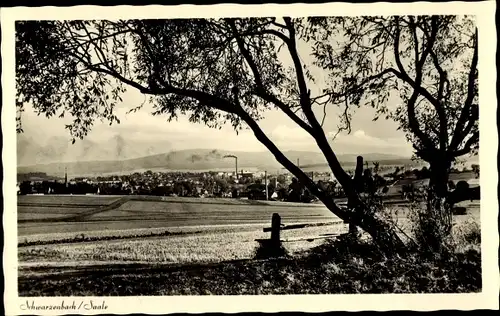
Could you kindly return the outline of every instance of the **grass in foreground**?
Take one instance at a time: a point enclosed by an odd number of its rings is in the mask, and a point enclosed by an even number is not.
[[[25,247],[19,249],[19,259],[22,263],[30,262],[36,265],[20,267],[18,283],[20,296],[83,296],[198,295],[284,294],[381,293],[454,293],[477,292],[481,290],[481,258],[480,249],[481,237],[479,224],[472,219],[455,224],[448,254],[440,257],[423,257],[413,251],[404,256],[388,259],[381,255],[370,241],[351,242],[347,240],[307,243],[309,247],[314,246],[307,251],[297,243],[286,243],[288,256],[265,260],[244,259],[259,255],[254,238],[262,238],[264,233],[252,231],[240,231],[214,232],[210,234],[120,241]],[[97,266],[80,266],[86,260],[91,262],[116,263]],[[323,227],[311,227],[311,233],[318,234]],[[59,264],[54,266],[43,264],[51,261]],[[75,261],[66,267],[60,264]],[[234,258],[243,260],[228,262]],[[303,233],[305,229],[296,231]]]
[[[213,265],[200,265],[188,267],[149,267],[142,270],[123,267],[91,272],[47,275],[38,278],[28,277],[19,279],[19,296],[96,296],[185,295],[298,294],[355,293],[443,293],[476,292],[481,290],[480,255],[477,251],[472,250],[443,259],[423,259],[413,254],[405,258],[383,259],[370,244],[362,243],[355,245],[336,242],[322,245],[300,258],[282,258],[260,261],[253,260]]]
[[[159,295],[221,295],[302,294],[399,293],[456,293],[477,292],[481,291],[481,257],[478,246],[480,242],[476,228],[460,231],[456,241],[466,241],[473,246],[457,248],[455,252],[439,258],[424,258],[415,253],[410,253],[406,256],[388,259],[381,255],[369,241],[352,242],[344,240],[326,242],[302,254],[266,260],[249,260],[211,264],[200,264],[176,266],[140,265],[109,266],[99,269],[92,268],[75,271],[74,267],[65,272],[63,268],[36,268],[31,270],[36,274],[20,274],[19,284],[19,296],[122,296]]]
[[[171,232],[163,237],[154,237],[154,234],[165,234],[160,231],[153,234],[143,235],[139,238],[133,239],[134,235],[126,235],[115,240],[106,240],[101,235],[102,241],[86,241],[75,239],[75,243],[55,243],[43,245],[26,246],[18,248],[18,258],[21,265],[27,262],[43,265],[48,262],[65,263],[72,261],[77,265],[82,261],[98,263],[114,261],[121,263],[125,262],[132,263],[142,262],[157,263],[203,263],[252,258],[257,245],[255,239],[269,238],[270,233],[265,233],[254,226],[247,227],[237,227],[214,230],[199,231],[202,227],[195,227],[181,231]],[[342,232],[346,229],[343,224],[338,225],[311,227],[283,232],[282,238],[319,236],[320,234]],[[302,241],[284,243],[288,252],[292,254],[321,244],[322,240]]]

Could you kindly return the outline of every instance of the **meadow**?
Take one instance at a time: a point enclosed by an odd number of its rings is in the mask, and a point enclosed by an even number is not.
[[[56,205],[65,206],[72,206],[91,207],[108,205],[112,203],[120,198],[120,196],[113,196],[91,195],[92,196],[84,195],[23,195],[18,197],[18,205],[22,206],[27,205],[50,206]]]
[[[456,293],[479,292],[481,288],[481,277],[480,234],[477,226],[469,226],[464,222],[454,229],[454,239],[458,245],[451,256],[435,258],[424,257],[411,253],[404,257],[384,258],[369,242],[362,240],[355,243],[338,240],[330,240],[296,243],[284,243],[288,253],[280,258],[262,259],[254,258],[260,248],[250,240],[260,235],[253,232],[230,232],[187,237],[116,243],[80,244],[76,246],[66,245],[61,247],[21,248],[20,258],[27,262],[19,267],[19,296],[117,296],[164,295],[261,295],[265,294],[392,293]],[[50,260],[58,258],[65,260],[66,264],[50,262],[40,265],[37,261],[46,256]],[[72,259],[78,259],[76,266]],[[156,262],[149,261],[154,256]]]
[[[350,282],[351,290],[366,292],[374,291],[373,286],[364,283],[352,284],[345,274],[367,272],[369,267],[358,254],[355,260],[359,266],[359,271],[340,263],[328,261],[312,267],[313,275],[300,271],[301,264],[310,264],[310,257],[324,252],[325,247],[338,248],[337,235],[347,232],[347,225],[330,213],[324,206],[260,201],[195,199],[186,199],[184,204],[180,198],[78,196],[74,197],[62,196],[24,196],[19,199],[19,219],[27,219],[18,223],[18,247],[20,295],[124,295],[219,294],[266,293],[306,293],[317,291],[325,293],[336,288],[334,284],[325,285],[318,272]],[[255,239],[269,238],[270,234],[262,229],[269,226],[271,217],[274,212],[281,214],[283,224],[306,223],[321,223],[325,225],[285,231],[281,235],[286,256],[282,261],[256,260],[260,245]],[[454,235],[463,236],[472,226],[478,232],[480,219],[479,204],[467,202],[468,214],[454,217]],[[387,209],[402,230],[407,231],[412,227],[407,219],[408,210],[400,204]],[[147,289],[142,288],[142,282],[148,282],[157,277],[166,280],[172,278],[176,281],[167,286]],[[260,269],[269,269],[269,264],[276,275],[268,275],[272,279],[252,283],[253,273],[267,273]],[[461,254],[479,250],[479,243],[456,242]],[[241,283],[230,284],[228,272],[240,271]],[[72,280],[76,277],[87,285],[78,290]],[[416,287],[402,281],[407,288],[401,292],[414,291]],[[192,274],[209,273],[212,279],[197,277]],[[130,271],[134,267],[144,267],[146,271],[138,273]],[[288,275],[284,280],[276,277],[284,273]],[[123,281],[118,289],[110,285]],[[186,288],[180,288],[182,279],[187,283]],[[88,282],[99,284],[103,288],[96,288]],[[275,282],[285,282],[286,286],[277,286]],[[296,268],[282,268],[282,264]],[[44,218],[44,223],[38,222],[38,218]],[[62,219],[55,215],[68,216]]]
[[[83,208],[68,208],[66,203],[63,207],[43,206],[49,204],[43,202],[35,206],[25,206],[24,200],[25,196],[19,198],[18,233],[19,239],[32,235],[79,233],[85,233],[99,231],[131,230],[138,229],[174,228],[188,226],[269,224],[273,213],[279,213],[282,217],[284,222],[309,222],[339,220],[322,205],[307,205],[296,203],[288,203],[256,201],[223,199],[208,199],[184,198],[167,198],[139,196],[127,196],[105,200],[108,204],[104,205],[95,203],[102,198],[98,196],[78,196],[80,205],[85,205],[83,199],[88,199],[89,203]],[[61,214],[60,218],[52,221],[54,214]],[[40,226],[40,221],[45,215],[47,219]],[[63,196],[60,203],[66,202],[68,198]],[[53,200],[56,196],[47,196],[48,200]],[[91,207],[92,203],[100,207]],[[37,199],[44,199],[40,195]]]

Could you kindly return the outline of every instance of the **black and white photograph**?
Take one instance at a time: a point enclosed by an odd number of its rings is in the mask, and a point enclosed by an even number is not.
[[[4,226],[11,225],[14,288],[18,313],[109,312],[110,297],[269,296],[367,294],[490,294],[498,285],[498,226],[496,150],[497,146],[494,48],[487,42],[496,44],[495,30],[480,26],[493,24],[494,14],[478,15],[479,9],[458,9],[450,2],[446,10],[412,12],[411,5],[387,14],[368,3],[347,14],[332,2],[327,10],[314,9],[316,5],[286,6],[252,15],[240,4],[233,9],[198,8],[199,15],[152,14],[152,8],[116,8],[123,16],[111,13],[113,8],[88,7],[95,14],[79,15],[77,6],[37,17],[35,8],[26,16],[19,14],[9,20],[12,40],[2,44],[2,54],[11,54],[13,78],[3,76],[2,85],[10,79],[11,98],[3,103],[13,116],[2,115],[4,139],[11,137],[11,164],[4,160],[4,188],[9,187]],[[44,306],[31,298],[73,297]],[[495,9],[495,5],[487,2],[465,5]],[[482,304],[498,307],[498,302],[483,299]]]

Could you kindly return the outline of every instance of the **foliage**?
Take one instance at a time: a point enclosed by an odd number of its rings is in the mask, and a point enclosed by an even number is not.
[[[475,173],[477,179],[478,177],[479,179],[480,171],[480,166],[477,164],[472,164],[471,167],[473,172]]]
[[[355,106],[368,105],[374,107],[377,111],[376,121],[380,116],[395,120],[406,133],[415,148],[417,156],[427,161],[431,160],[431,154],[444,150],[451,159],[476,150],[478,145],[478,129],[477,32],[472,18],[467,16],[395,16],[393,17],[358,17],[335,19],[326,18],[312,19],[313,31],[314,55],[319,66],[329,70],[329,87],[323,91],[335,103]],[[395,98],[400,103],[392,108]]]
[[[270,240],[264,240],[260,241],[258,246],[256,248],[254,254],[254,258],[257,259],[268,259],[272,258],[285,257],[289,256],[289,254],[286,248],[281,244],[277,245],[274,243],[269,239]]]
[[[212,127],[219,127],[221,122],[229,119],[237,129],[242,121],[235,115],[236,109],[227,104],[214,104],[221,99],[233,101],[236,96],[243,109],[255,118],[259,118],[258,107],[268,108],[267,102],[255,97],[254,85],[243,56],[238,52],[234,39],[236,35],[230,31],[231,23],[225,20],[185,19],[168,20],[92,21],[23,21],[16,24],[16,62],[18,98],[18,107],[21,111],[25,103],[32,103],[35,109],[49,116],[71,114],[74,119],[72,124],[67,126],[74,137],[82,137],[86,135],[95,119],[105,119],[111,123],[119,122],[113,111],[127,85],[150,95],[155,107],[155,114],[165,114],[169,120],[176,118],[179,113],[188,114],[191,122],[202,122]],[[282,93],[286,82],[283,66],[277,62],[277,51],[269,34],[252,38],[247,48],[258,63],[262,85]],[[249,19],[238,21],[239,32],[260,32],[270,23],[269,19]]]
[[[309,34],[308,40],[313,43],[313,53],[316,65],[329,71],[328,87],[322,91],[330,103],[345,106],[346,127],[349,128],[349,114],[355,107],[370,106],[376,110],[375,121],[382,117],[397,122],[415,149],[416,156],[429,163],[430,188],[427,194],[427,209],[419,209],[419,214],[414,217],[420,243],[437,252],[443,246],[451,225],[451,207],[443,201],[449,196],[448,179],[452,163],[459,157],[470,153],[476,154],[479,146],[478,97],[478,48],[477,31],[473,18],[468,16],[404,16],[376,17],[330,18],[311,18],[309,27],[305,32]],[[413,190],[410,186],[403,189],[413,194]]]
[[[427,204],[434,204],[439,203],[438,206],[434,205],[429,205],[425,207],[419,205],[410,209],[410,221],[412,224],[413,235],[421,251],[428,254],[439,255],[446,251],[446,242],[451,233],[452,225],[452,208],[441,199],[435,196],[427,198],[425,198]],[[423,194],[432,194],[432,190],[429,190]]]

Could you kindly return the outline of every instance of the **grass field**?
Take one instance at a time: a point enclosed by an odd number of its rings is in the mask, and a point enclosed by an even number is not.
[[[285,257],[261,260],[255,259],[225,261],[221,263],[211,263],[204,257],[207,253],[227,259],[243,258],[255,252],[248,239],[258,236],[251,233],[232,233],[222,234],[244,245],[234,252],[217,236],[193,236],[191,240],[176,241],[172,239],[150,243],[141,242],[118,244],[107,243],[92,247],[83,246],[26,250],[22,255],[28,262],[31,255],[37,260],[41,256],[78,258],[78,264],[46,264],[41,266],[35,262],[19,267],[19,296],[84,296],[199,295],[323,294],[332,293],[452,293],[479,292],[481,288],[481,262],[478,239],[469,240],[470,248],[461,248],[454,256],[438,259],[422,258],[415,254],[388,259],[381,256],[370,243],[362,242],[356,244],[335,241],[311,244],[306,249],[289,247],[290,255]],[[120,249],[134,254],[136,261],[126,261]],[[173,253],[161,252],[169,244],[180,248]],[[211,241],[222,246],[215,251],[206,247]],[[153,254],[159,262],[151,263],[144,258]],[[183,262],[186,254],[190,259],[189,263]],[[457,230],[463,237],[472,236]],[[175,259],[182,264],[171,264]],[[102,260],[100,265],[96,263],[96,259]],[[199,252],[200,246],[204,252]],[[191,261],[194,256],[197,260]]]
[[[95,207],[68,207],[40,206],[31,206],[21,205],[17,207],[18,216],[18,220],[42,219],[45,218],[62,218],[71,215],[79,215],[93,209]]]
[[[269,225],[236,225],[231,227],[219,226],[194,226],[165,229],[146,229],[107,231],[97,231],[86,233],[80,238],[79,234],[70,233],[62,234],[47,234],[26,236],[19,239],[19,243],[45,241],[45,244],[30,246],[20,246],[18,252],[20,264],[33,263],[40,265],[74,262],[77,266],[83,261],[88,261],[96,264],[100,262],[161,263],[197,263],[218,262],[235,259],[250,259],[258,244],[255,239],[269,238],[269,233],[263,233],[262,228]],[[282,232],[281,239],[293,241],[283,243],[285,247],[290,253],[320,245],[324,239],[294,241],[295,238],[325,237],[329,234],[345,233],[348,226],[338,221],[337,224],[286,231]],[[468,223],[478,223],[478,212],[468,215],[454,217],[456,230]],[[401,221],[397,224],[410,235],[408,222]],[[64,242],[56,243],[57,239]]]
[[[351,265],[327,261],[318,266],[304,267],[313,263],[304,255],[309,252],[315,253],[332,242],[326,237],[348,231],[346,225],[321,205],[292,204],[275,202],[215,199],[187,199],[182,203],[182,198],[164,199],[153,197],[61,196],[24,196],[19,199],[18,212],[18,227],[18,247],[20,295],[147,295],[204,294],[336,293],[379,292],[383,284],[364,282],[362,272],[369,276],[379,263],[368,263],[358,256],[355,260],[358,270]],[[269,238],[270,233],[264,233],[262,229],[268,227],[273,213],[280,213],[283,224],[302,223],[330,223],[330,225],[292,230],[282,232],[283,246],[290,256],[276,261],[263,261],[253,260],[260,245],[255,239]],[[473,203],[465,202],[469,214],[455,217],[454,234],[463,233],[461,228],[480,221],[479,202]],[[399,270],[394,275],[391,285],[395,292],[418,292],[422,288]],[[398,213],[392,212],[403,230],[409,230],[405,207],[398,206]],[[167,284],[152,288],[145,283],[161,280]],[[459,283],[450,288],[462,290],[471,289]],[[430,267],[421,273],[438,273]],[[410,267],[411,263],[404,261],[399,264]],[[236,279],[231,281],[230,273],[236,273]],[[138,273],[133,267],[145,268]],[[336,277],[340,280],[338,284],[332,283]],[[463,248],[461,254],[471,250]],[[338,288],[343,283],[346,289]]]
[[[223,200],[213,201],[209,199],[186,199],[185,203],[180,202],[179,198],[168,198],[164,201],[154,197],[116,197],[103,200],[98,196],[77,196],[79,205],[87,205],[83,208],[69,208],[68,205],[74,205],[67,196],[63,196],[60,203],[70,202],[60,207],[44,207],[48,202],[42,202],[38,205],[25,206],[24,196],[20,198],[18,221],[18,236],[37,235],[45,234],[84,233],[95,231],[170,228],[185,226],[260,224],[269,224],[273,213],[279,213],[285,223],[329,221],[338,219],[322,205],[310,205],[273,202],[254,204],[260,201],[244,202],[227,202]],[[65,220],[50,221],[58,218],[51,214],[60,214]],[[39,221],[43,218],[45,214],[47,219],[41,226]],[[48,200],[53,203],[55,196],[47,196]],[[41,201],[44,196],[36,196]],[[93,204],[98,206],[88,207]],[[89,200],[86,204],[84,199]],[[103,202],[108,203],[103,206]]]
[[[218,262],[230,260],[251,258],[259,244],[254,239],[269,238],[269,234],[252,226],[220,229],[207,229],[203,227],[193,227],[189,230],[184,230],[182,235],[146,238],[135,238],[131,240],[109,240],[93,242],[79,242],[64,244],[56,244],[37,246],[20,247],[18,254],[22,266],[30,262],[29,266],[72,261],[77,265],[86,261],[95,264],[102,262],[108,263],[112,261],[116,263],[173,263],[177,264]],[[317,236],[322,234],[347,232],[345,225],[332,225],[328,226],[315,227],[286,231],[281,235],[284,240],[294,240],[289,242],[284,242],[285,248],[292,254],[298,251],[317,246],[324,241],[320,239],[311,241],[303,240],[295,242],[295,238]]]
[[[90,196],[84,195],[23,195],[18,197],[18,205],[35,204],[39,206],[50,205],[63,205],[67,206],[76,205],[80,205],[88,207],[93,207],[97,206],[108,205],[112,203],[120,198],[120,196],[108,196],[94,195]]]

